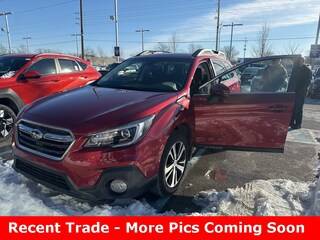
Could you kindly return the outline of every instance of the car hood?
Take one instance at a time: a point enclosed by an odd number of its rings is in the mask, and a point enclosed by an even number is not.
[[[93,86],[87,86],[83,88],[59,94],[58,95],[42,99],[36,102],[31,106],[22,114],[21,118],[48,125],[69,129],[76,133],[87,134],[96,132],[102,130],[116,127],[145,117],[156,113],[169,104],[175,102],[177,97],[177,93],[144,92],[140,91],[127,90],[104,88]]]

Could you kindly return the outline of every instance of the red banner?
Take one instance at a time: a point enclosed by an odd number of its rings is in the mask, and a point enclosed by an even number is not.
[[[184,217],[170,217],[164,216],[162,217],[0,217],[0,240],[11,240],[34,239],[41,240],[60,239],[93,240],[103,239],[116,240],[137,239],[141,240],[146,239],[161,239],[206,240],[213,239],[217,240],[221,239],[236,240],[263,239],[278,240],[319,239],[320,217],[202,217],[198,216]]]

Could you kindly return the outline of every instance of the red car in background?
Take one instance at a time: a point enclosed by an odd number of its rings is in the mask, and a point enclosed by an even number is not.
[[[14,122],[19,111],[25,104],[28,104],[40,98],[45,97],[60,92],[65,91],[84,86],[93,81],[98,79],[101,75],[92,67],[90,63],[79,58],[61,54],[44,53],[46,54],[31,54],[9,55],[4,55],[0,56],[0,142],[6,141],[11,135]]]
[[[280,92],[265,92],[251,93],[249,88],[243,93],[240,84],[239,69],[254,62],[249,62],[233,68],[222,54],[214,51],[201,49],[192,54],[144,54],[126,60],[99,80],[83,88],[64,93],[38,101],[22,111],[17,121],[13,146],[14,160],[14,168],[19,172],[36,181],[62,192],[92,201],[110,199],[136,197],[149,189],[161,196],[171,194],[176,191],[183,177],[194,147],[206,147],[233,150],[283,152],[288,127],[292,112],[294,93]],[[263,61],[265,65],[279,56],[273,56],[255,60],[256,62]]]

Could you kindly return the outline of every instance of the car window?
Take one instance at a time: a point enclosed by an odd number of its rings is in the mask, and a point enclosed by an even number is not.
[[[211,60],[215,70],[217,76],[218,75],[222,73],[228,69],[230,69],[232,67],[229,63],[216,60],[216,59],[212,60]],[[223,76],[222,75],[221,81],[225,81],[233,78],[234,77],[234,73],[230,73],[228,74],[227,74]]]
[[[208,85],[206,86],[208,87],[199,89],[200,86],[206,83],[210,80],[211,80],[211,76],[209,66],[207,62],[202,62],[197,68],[193,77],[191,89],[192,93],[203,94],[208,94],[210,89],[210,86]]]
[[[221,77],[221,80],[222,82],[225,81],[232,79],[235,75],[235,73],[233,72],[229,72],[231,73],[226,74]]]
[[[87,68],[87,64],[83,63],[84,62],[77,61],[77,62],[80,66],[82,70],[85,70]]]
[[[215,75],[218,75],[225,71],[225,67],[221,64],[217,63],[216,61],[212,60],[212,64],[214,68],[215,72]]]
[[[258,92],[286,92],[287,90],[293,65],[293,61],[289,59],[275,59],[271,60],[261,61],[259,67],[253,66],[249,64],[240,74],[239,72],[241,83],[241,92],[249,92],[253,93]]]
[[[231,68],[233,66],[227,61],[223,61],[222,64],[226,70]]]
[[[2,56],[4,57],[0,57],[0,77],[3,78],[7,78],[12,77],[15,73],[29,61],[30,61],[30,58],[23,57],[7,56]]]
[[[43,59],[33,64],[29,69],[31,71],[36,71],[42,75],[56,74],[57,72],[56,68],[55,61],[54,59]]]
[[[60,65],[61,71],[61,73],[69,73],[76,72],[80,71],[80,68],[76,61],[65,59],[60,59],[58,60]]]
[[[146,91],[165,92],[173,92],[181,90],[185,85],[192,59],[188,59],[161,58],[134,58],[126,61],[120,64],[99,80],[96,84],[97,86],[122,89]]]
[[[222,82],[236,74],[240,78],[241,82],[241,93],[263,93],[286,92],[290,86],[290,79],[298,72],[295,70],[294,63],[295,58],[291,56],[274,56],[269,58],[263,58],[259,59],[243,64],[239,65],[236,69],[230,72],[226,71],[225,73],[218,77],[220,82]]]

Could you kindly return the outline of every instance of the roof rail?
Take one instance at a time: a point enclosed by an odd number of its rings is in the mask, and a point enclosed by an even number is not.
[[[166,51],[150,50],[145,50],[135,56],[143,56],[157,54],[162,54],[166,53],[167,54],[171,52]]]
[[[225,58],[225,54],[223,52],[210,49],[199,49],[197,50],[191,55],[195,57],[198,56],[213,55],[217,55],[221,56]]]

